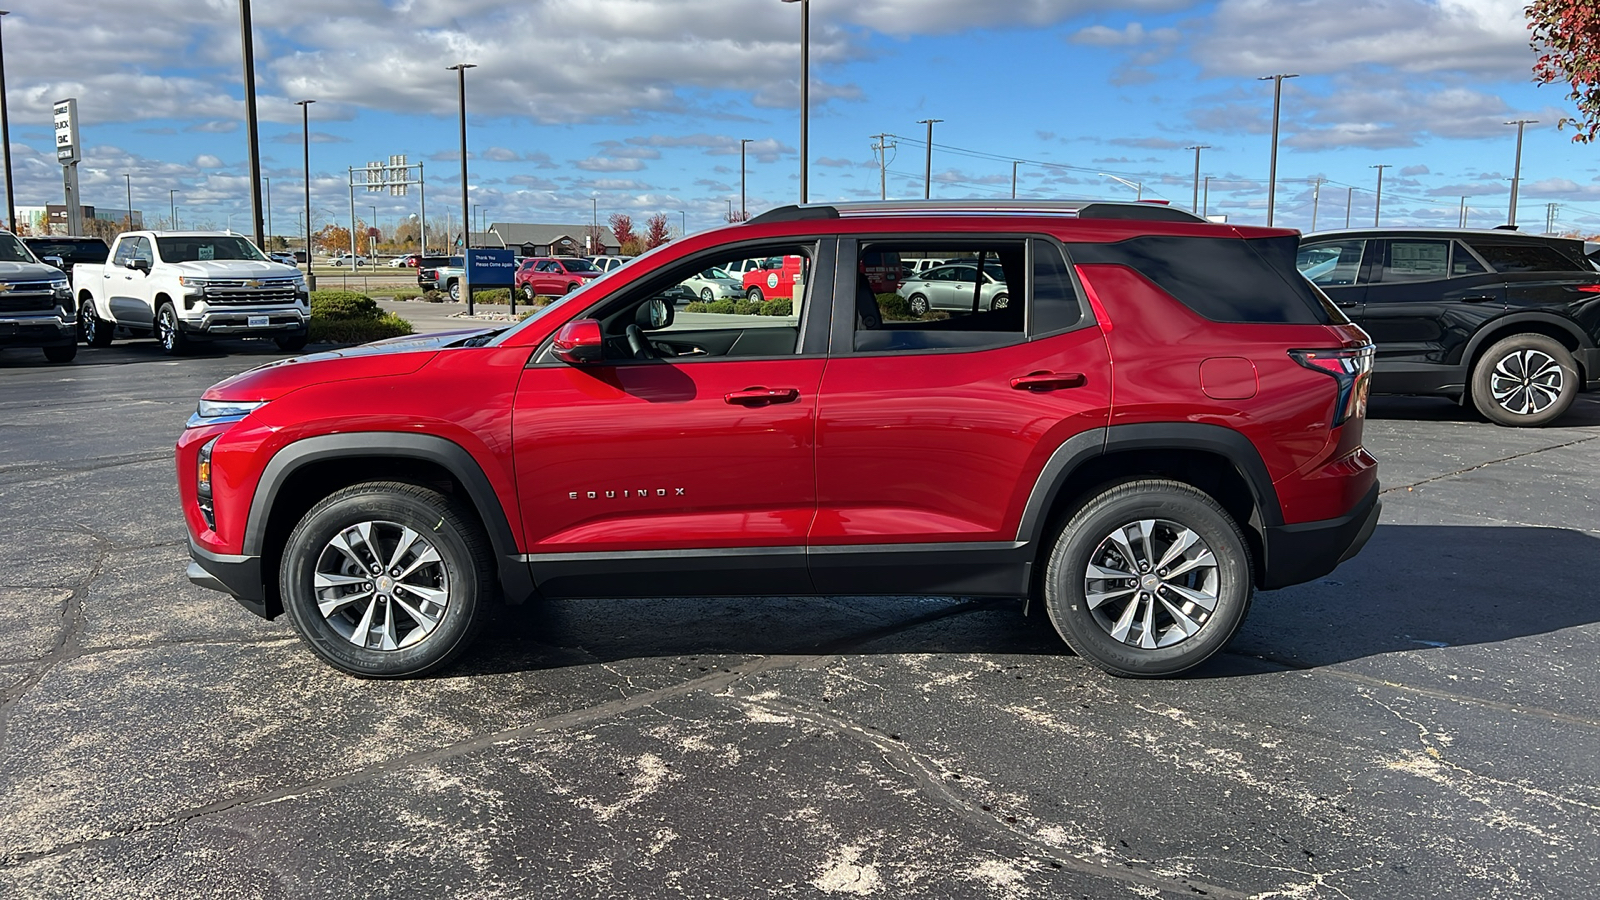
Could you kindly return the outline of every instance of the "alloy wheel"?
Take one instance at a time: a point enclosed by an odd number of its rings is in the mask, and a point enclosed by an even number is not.
[[[1564,387],[1564,374],[1561,364],[1549,354],[1535,349],[1524,349],[1509,354],[1499,360],[1490,374],[1490,389],[1495,402],[1506,411],[1518,415],[1538,415],[1558,400]]]
[[[171,352],[174,348],[177,338],[177,327],[170,306],[164,306],[157,318],[157,337],[164,350]]]
[[[1192,529],[1168,519],[1142,519],[1119,526],[1102,539],[1090,556],[1083,587],[1087,605],[1098,625],[1116,641],[1143,649],[1169,648],[1194,636],[1218,608],[1220,578],[1218,561],[1205,541]]]
[[[450,578],[440,554],[429,540],[413,529],[390,521],[364,521],[342,529],[327,542],[317,559],[312,579],[318,610],[331,629],[358,648],[389,652],[414,646],[427,639],[442,621],[450,600]]]

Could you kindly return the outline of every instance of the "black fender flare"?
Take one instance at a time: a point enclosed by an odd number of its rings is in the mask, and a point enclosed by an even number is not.
[[[1460,364],[1466,371],[1465,377],[1470,380],[1472,374],[1470,368],[1479,353],[1488,345],[1490,333],[1502,331],[1508,325],[1533,324],[1553,326],[1569,334],[1577,343],[1580,350],[1596,348],[1596,337],[1585,333],[1577,323],[1565,317],[1547,312],[1535,311],[1513,313],[1493,319],[1485,323],[1471,337],[1464,348]],[[1597,373],[1589,373],[1592,378]]]
[[[1112,426],[1081,432],[1062,443],[1044,465],[1030,494],[1019,525],[1017,541],[1040,547],[1049,512],[1074,471],[1095,458],[1124,451],[1141,450],[1196,450],[1217,455],[1231,462],[1241,474],[1252,493],[1260,527],[1282,526],[1281,508],[1269,473],[1259,452],[1250,440],[1239,432],[1220,425],[1186,422],[1155,422]]]
[[[357,432],[309,437],[293,442],[277,451],[262,471],[252,499],[243,542],[243,554],[259,557],[264,551],[267,523],[280,491],[294,473],[311,464],[342,458],[384,456],[427,461],[441,466],[461,483],[485,527],[499,565],[499,579],[508,602],[518,603],[535,591],[527,564],[522,561],[512,527],[498,496],[479,463],[466,449],[451,440],[433,435],[398,432]]]

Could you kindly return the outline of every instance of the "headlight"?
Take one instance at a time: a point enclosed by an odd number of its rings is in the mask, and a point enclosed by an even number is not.
[[[187,427],[194,427],[239,421],[251,412],[265,405],[266,401],[222,401],[201,399],[198,404],[196,412],[188,421]]]
[[[191,288],[198,291],[202,291],[210,283],[209,279],[199,278],[192,276],[185,276],[179,275],[178,280],[179,284],[187,288]]]
[[[65,279],[50,281],[50,288],[57,293],[70,293],[70,283]]]

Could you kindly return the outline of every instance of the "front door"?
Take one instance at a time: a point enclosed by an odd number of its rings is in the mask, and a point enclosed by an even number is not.
[[[1359,323],[1377,346],[1372,389],[1382,393],[1435,393],[1464,385],[1465,375],[1459,364],[1462,347],[1482,323],[1503,313],[1505,306],[1504,278],[1491,272],[1460,243],[1449,238],[1387,239],[1377,276],[1368,289]]]

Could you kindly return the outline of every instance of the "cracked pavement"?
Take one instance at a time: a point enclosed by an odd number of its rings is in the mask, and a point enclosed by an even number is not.
[[[1600,594],[1591,577],[1600,562],[1600,398],[1584,397],[1559,427],[1521,432],[1492,427],[1444,401],[1380,397],[1366,428],[1385,485],[1383,522],[1363,554],[1314,584],[1262,594],[1230,649],[1182,680],[1114,680],[1071,656],[1038,615],[1024,619],[1019,602],[922,597],[725,599],[540,603],[508,611],[446,676],[401,684],[352,680],[315,661],[285,621],[262,622],[225,597],[189,585],[169,449],[199,393],[215,380],[276,355],[240,342],[222,354],[168,361],[143,340],[83,353],[71,367],[35,365],[32,352],[0,356],[0,897],[484,897],[706,896],[1408,898],[1427,893],[1467,897],[1590,897],[1600,876]]]

